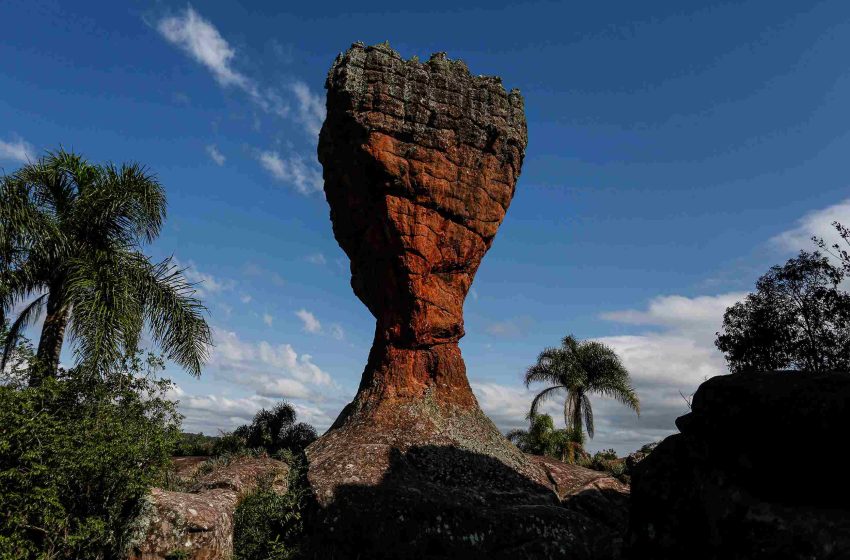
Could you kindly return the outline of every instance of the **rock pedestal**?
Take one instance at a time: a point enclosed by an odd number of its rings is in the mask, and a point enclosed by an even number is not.
[[[570,465],[550,464],[529,458],[507,441],[479,407],[469,385],[458,342],[464,334],[463,304],[481,260],[491,245],[513,197],[528,140],[522,98],[517,90],[506,92],[499,78],[471,75],[464,63],[436,53],[426,63],[404,59],[387,45],[368,47],[357,43],[335,60],[327,79],[327,118],[321,131],[318,149],[335,238],[351,260],[352,288],[377,320],[374,341],[358,392],[327,433],[308,448],[308,477],[320,510],[312,525],[326,557],[541,557],[604,558],[614,554],[623,525],[625,487],[609,477]],[[583,495],[566,508],[564,500]]]

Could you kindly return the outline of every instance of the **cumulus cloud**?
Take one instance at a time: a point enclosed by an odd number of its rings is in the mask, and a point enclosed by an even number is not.
[[[223,166],[226,160],[224,155],[220,152],[215,144],[206,146],[207,153],[212,160],[219,166]]]
[[[303,330],[309,333],[317,334],[322,332],[322,327],[320,321],[316,318],[314,314],[305,309],[301,309],[294,314],[303,322]]]
[[[796,222],[794,227],[772,238],[772,243],[782,249],[787,251],[812,250],[814,246],[811,237],[816,236],[825,240],[830,245],[838,241],[838,236],[832,224],[835,220],[850,228],[850,198],[835,204],[806,214]]]
[[[323,186],[322,174],[313,164],[307,163],[299,154],[293,154],[285,158],[275,151],[262,151],[257,156],[260,163],[275,179],[291,186],[298,192],[305,195],[322,190]]]
[[[14,137],[7,141],[0,139],[0,161],[4,160],[13,161],[19,163],[27,163],[35,160],[35,151],[32,145],[18,137]]]
[[[310,394],[309,387],[314,386],[331,386],[332,382],[330,375],[314,364],[309,354],[298,354],[290,344],[273,345],[266,341],[252,343],[241,340],[235,332],[218,329],[214,329],[214,347],[211,352],[210,366],[218,371],[225,378],[230,381],[244,384],[254,388],[261,395],[275,397],[291,397],[305,398]]]
[[[675,418],[687,412],[686,398],[690,397],[705,379],[727,373],[724,357],[714,348],[713,340],[722,323],[725,308],[744,297],[745,293],[727,293],[711,296],[688,297],[677,295],[658,296],[649,301],[645,308],[620,310],[603,314],[604,319],[624,325],[645,327],[646,331],[636,334],[601,337],[597,339],[613,348],[624,362],[641,401],[641,417],[612,399],[596,396],[591,397],[595,415],[596,437],[587,444],[593,450],[613,447],[620,453],[631,452],[645,443],[659,440],[675,432]],[[529,390],[522,387],[473,380],[471,384],[482,408],[503,431],[527,425],[526,415],[532,399],[544,387],[535,385]],[[563,400],[553,399],[543,407],[543,411],[552,415],[558,425],[563,425]]]

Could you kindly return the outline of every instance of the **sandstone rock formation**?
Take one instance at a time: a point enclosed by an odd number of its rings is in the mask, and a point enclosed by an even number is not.
[[[191,480],[192,492],[176,492],[154,488],[151,493],[147,507],[140,517],[137,531],[139,535],[130,556],[130,560],[167,560],[181,554],[189,560],[222,560],[230,558],[233,552],[233,514],[239,501],[257,487],[258,481],[265,477],[271,478],[272,487],[278,492],[285,493],[287,489],[287,476],[289,468],[285,463],[265,457],[241,457],[224,466]],[[175,462],[176,471],[188,484],[201,462],[181,458]]]
[[[633,470],[629,557],[662,559],[834,559],[850,557],[850,487],[841,481],[843,467],[838,467],[850,419],[850,374],[821,375],[782,372],[715,377],[702,384],[692,400],[692,411],[676,421],[681,433],[667,438]]]
[[[538,557],[613,558],[624,528],[627,488],[613,479],[576,467],[527,457],[507,441],[479,407],[469,385],[458,342],[463,335],[463,303],[482,258],[491,245],[513,197],[527,141],[523,99],[517,90],[506,92],[498,78],[471,75],[465,64],[438,52],[425,63],[403,59],[387,45],[368,47],[357,43],[335,60],[327,79],[327,113],[318,148],[335,237],[351,260],[352,288],[376,318],[375,338],[358,392],[328,432],[308,448],[309,481],[321,511],[312,525],[320,545],[329,547],[326,557]]]

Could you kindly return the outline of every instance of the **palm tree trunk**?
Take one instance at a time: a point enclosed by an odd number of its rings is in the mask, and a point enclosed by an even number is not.
[[[48,297],[46,317],[42,329],[37,352],[37,366],[31,370],[29,386],[38,386],[45,377],[55,377],[58,371],[59,361],[69,314],[69,309],[63,300],[61,287],[58,283],[51,286]]]

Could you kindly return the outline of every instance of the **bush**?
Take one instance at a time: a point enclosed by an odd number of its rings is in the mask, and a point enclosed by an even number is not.
[[[213,455],[218,438],[213,436],[207,436],[202,433],[187,433],[185,432],[180,434],[177,444],[173,453],[174,456],[209,456]]]
[[[306,458],[301,454],[293,459],[290,465],[288,492],[282,495],[271,489],[271,480],[262,481],[256,490],[242,500],[234,513],[234,560],[252,560],[256,559],[281,560],[289,560],[300,556],[304,531],[304,513],[309,493],[306,477],[307,467]]]
[[[120,557],[130,537],[131,523],[150,487],[159,481],[170,465],[170,455],[179,434],[179,416],[173,403],[163,398],[171,383],[140,375],[142,370],[158,367],[161,363],[154,359],[142,360],[137,356],[125,362],[125,372],[110,375],[107,380],[88,375],[83,368],[76,368],[55,379],[47,379],[37,388],[0,387],[0,559],[100,559]]]
[[[302,453],[307,446],[318,438],[314,427],[304,423],[296,423],[296,413],[292,405],[283,401],[270,410],[262,409],[256,413],[251,424],[239,427],[233,433],[223,437],[230,437],[230,440],[221,442],[222,447],[227,445],[238,446],[242,441],[242,446],[251,449],[261,449],[273,456],[284,450],[288,450],[296,455]]]

